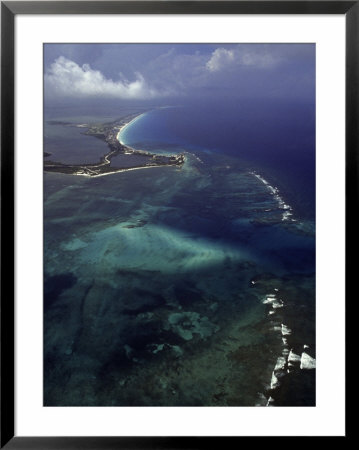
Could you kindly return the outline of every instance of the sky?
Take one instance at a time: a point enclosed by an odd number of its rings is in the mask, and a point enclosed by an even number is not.
[[[315,97],[315,44],[44,44],[44,77],[45,103],[52,105],[58,101],[77,102],[88,99],[120,99],[127,102],[152,101],[165,104],[169,102],[178,101],[182,103],[202,98],[219,99],[255,98],[288,99],[313,102]]]

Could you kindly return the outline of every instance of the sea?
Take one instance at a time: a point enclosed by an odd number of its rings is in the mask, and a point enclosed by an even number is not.
[[[112,104],[110,108],[54,108],[44,113],[44,150],[48,159],[73,164],[97,162],[107,151],[106,142],[84,133],[89,124],[107,123],[134,113],[139,115],[120,132],[119,140],[127,146],[160,154],[185,154],[184,166],[159,167],[121,172],[99,177],[88,177],[44,172],[44,406],[315,406],[315,105],[293,100],[228,100],[220,102],[206,101],[187,104],[152,105],[124,107]],[[129,154],[124,167],[131,167]]]

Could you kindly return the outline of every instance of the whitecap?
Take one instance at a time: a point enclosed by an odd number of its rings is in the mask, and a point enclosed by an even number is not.
[[[288,357],[288,365],[291,366],[299,365],[301,360],[301,356],[293,352],[293,350],[291,350]]]
[[[292,332],[292,330],[284,324],[281,324],[281,332],[283,336],[288,335],[290,335]]]
[[[274,309],[281,308],[285,305],[284,304],[282,300],[278,300],[280,301],[276,301],[272,303],[272,306]]]
[[[285,358],[281,356],[282,357],[278,357],[277,360],[274,370],[274,371],[283,370],[285,370],[284,369],[286,365],[286,360]]]
[[[280,384],[278,379],[273,370],[272,375],[271,382],[271,386],[270,386],[272,390],[278,387],[279,385]]]
[[[301,369],[315,369],[316,367],[316,360],[306,353],[304,351],[301,356],[300,370]]]

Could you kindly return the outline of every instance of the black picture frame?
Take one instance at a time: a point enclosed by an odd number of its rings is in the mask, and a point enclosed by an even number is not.
[[[15,414],[14,403],[14,227],[14,51],[14,19],[17,14],[269,14],[338,14],[345,15],[346,21],[346,298],[350,292],[354,292],[354,277],[350,275],[350,261],[357,243],[356,223],[350,215],[358,203],[359,102],[359,1],[257,1],[252,1],[44,1],[1,1],[1,191],[2,195],[1,204],[1,389],[1,436],[0,447],[8,449],[106,449],[204,448],[221,446],[225,448],[237,446],[239,437],[97,437],[27,437],[14,435]],[[346,438],[349,431],[347,425]]]

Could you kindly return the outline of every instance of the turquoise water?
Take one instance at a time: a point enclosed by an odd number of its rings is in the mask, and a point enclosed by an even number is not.
[[[185,152],[186,161],[183,167],[159,167],[119,173],[98,178],[89,178],[49,173],[44,173],[44,268],[45,274],[44,405],[64,406],[264,406],[272,396],[276,405],[313,405],[314,380],[313,371],[294,368],[277,389],[271,386],[273,371],[279,356],[290,350],[300,356],[305,344],[311,348],[307,351],[314,357],[315,289],[315,245],[313,220],[301,219],[295,208],[283,209],[281,190],[275,193],[242,162],[238,156],[186,144],[181,138],[159,133],[164,125],[153,125],[163,114],[162,110],[147,113],[125,129],[120,138],[133,147],[172,153]],[[292,332],[284,345],[281,323],[289,327]],[[266,301],[267,295],[274,295],[282,305],[276,308]],[[148,117],[152,124],[153,135],[149,136]]]

